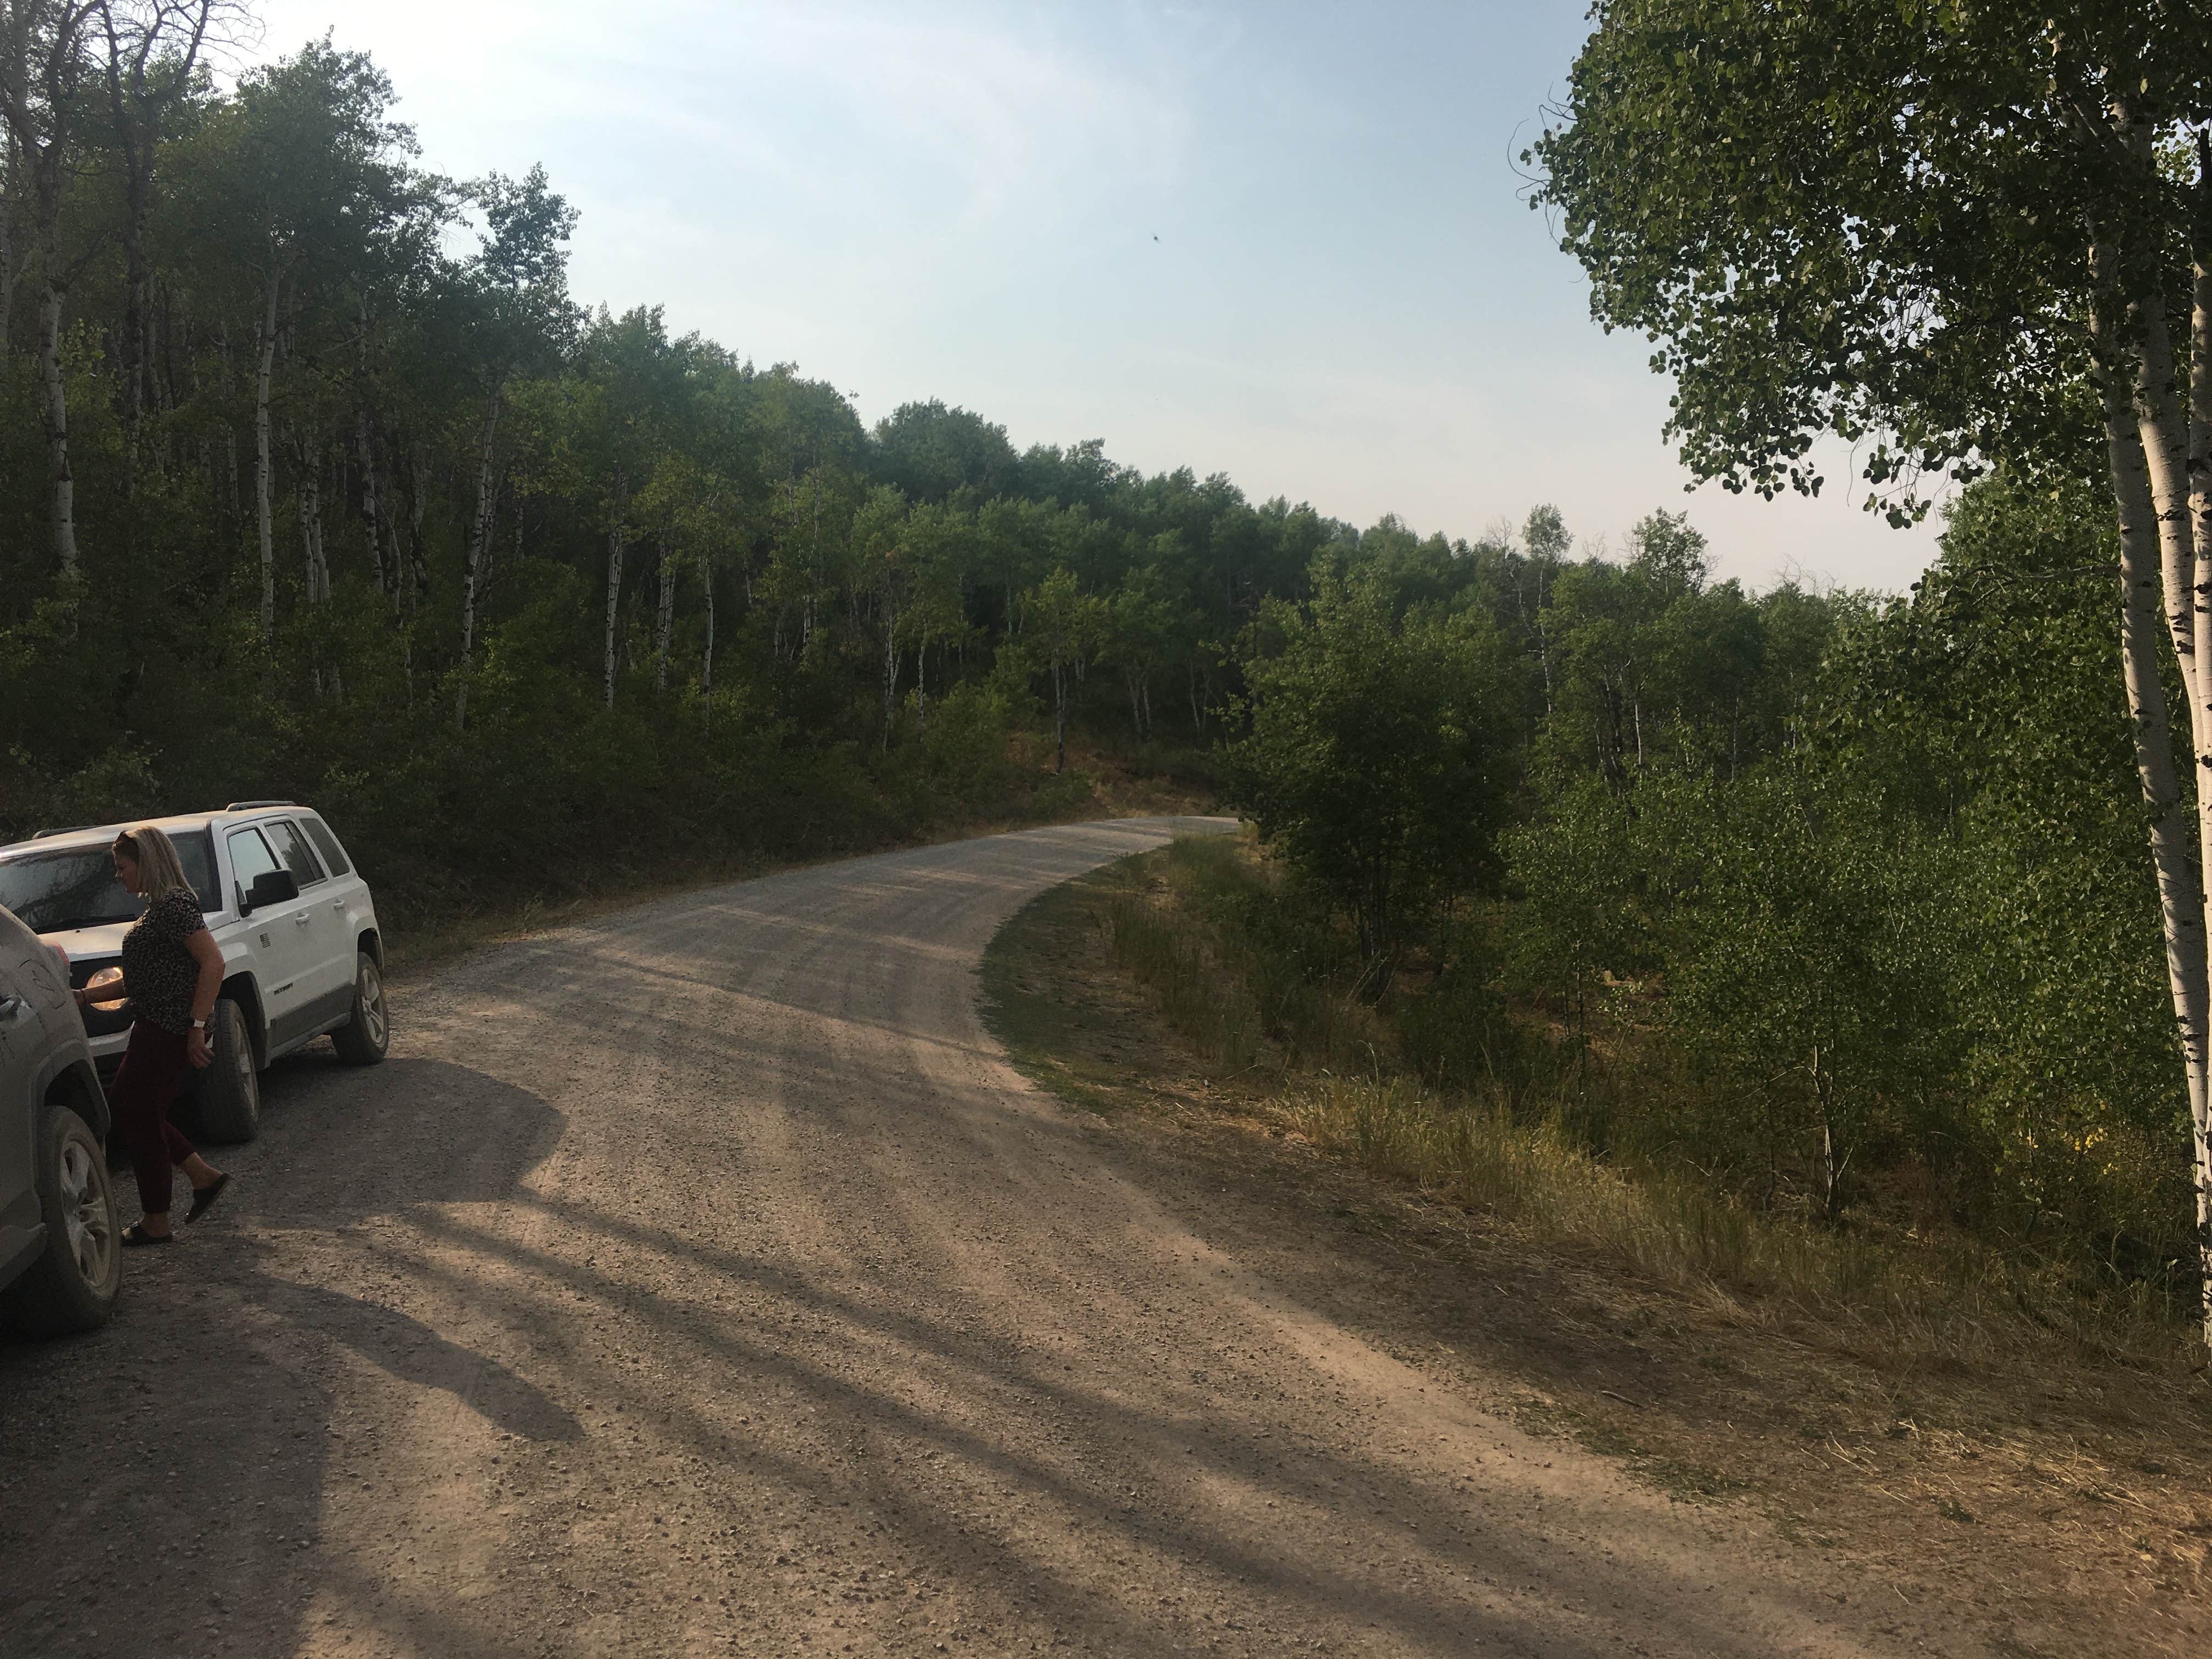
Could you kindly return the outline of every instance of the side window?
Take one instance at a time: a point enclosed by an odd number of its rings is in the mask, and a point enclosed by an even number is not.
[[[319,817],[310,816],[302,817],[301,823],[321,854],[324,862],[332,876],[341,877],[349,873],[350,866],[344,853],[334,835]]]
[[[302,890],[324,879],[324,872],[314,854],[298,828],[292,822],[278,820],[270,823],[265,827],[285,867],[292,873]]]
[[[256,877],[280,867],[258,830],[249,828],[232,832],[227,839],[234,878],[240,893],[250,890]]]
[[[204,829],[195,831],[177,831],[172,836],[188,882],[200,899],[203,912],[212,915],[223,908],[224,899],[216,876],[211,834]]]

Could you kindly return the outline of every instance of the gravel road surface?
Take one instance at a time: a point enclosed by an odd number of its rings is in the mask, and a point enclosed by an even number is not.
[[[991,933],[1030,894],[1206,820],[1146,819],[1037,830],[820,866],[668,901],[497,949],[398,996],[392,1059],[356,1072],[317,1052],[268,1077],[263,1138],[222,1159],[243,1177],[221,1210],[169,1251],[135,1253],[117,1322],[93,1339],[43,1345],[0,1338],[0,1655],[327,1656],[1214,1654],[1820,1656],[1908,1651],[1748,1532],[1669,1501],[1556,1440],[1532,1440],[1309,1309],[1212,1242],[1203,1206],[1152,1190],[1113,1158],[1085,1117],[1024,1084],[978,1023],[975,966]]]

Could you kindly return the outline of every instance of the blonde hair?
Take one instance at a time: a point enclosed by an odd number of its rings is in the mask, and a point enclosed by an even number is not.
[[[143,893],[149,906],[180,889],[198,897],[187,881],[173,843],[163,830],[150,825],[138,825],[119,833],[111,850],[131,858],[137,865]]]

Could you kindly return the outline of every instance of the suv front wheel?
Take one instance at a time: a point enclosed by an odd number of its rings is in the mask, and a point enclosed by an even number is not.
[[[389,1039],[389,1018],[380,971],[374,957],[365,951],[358,955],[352,1012],[349,1022],[332,1032],[333,1045],[340,1060],[358,1066],[377,1063],[387,1055]]]
[[[115,1202],[104,1149],[82,1120],[69,1109],[53,1104],[42,1114],[38,1140],[37,1190],[46,1234],[45,1253],[0,1297],[0,1308],[18,1328],[37,1334],[51,1335],[92,1329],[106,1322],[119,1288],[121,1267]]]
[[[236,1144],[252,1140],[258,1133],[259,1106],[256,1057],[244,1014],[237,1003],[227,998],[216,1001],[209,1023],[211,1064],[200,1076],[195,1104],[197,1125],[204,1138],[216,1144]]]

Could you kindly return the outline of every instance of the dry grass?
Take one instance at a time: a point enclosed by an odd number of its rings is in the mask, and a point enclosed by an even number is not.
[[[1977,1363],[2029,1350],[2046,1353],[2058,1339],[2081,1356],[2188,1373],[2202,1366],[2189,1333],[2147,1296],[2081,1299],[1961,1237],[1902,1248],[1885,1238],[1765,1216],[1679,1170],[1603,1162],[1577,1146],[1556,1117],[1529,1124],[1495,1098],[1435,1096],[1411,1081],[1322,1078],[1297,1080],[1283,1096],[1287,1118],[1314,1145],[1443,1201],[1498,1217],[1549,1243],[1600,1252],[1638,1277],[1735,1308],[1747,1319],[1804,1317],[1901,1358]]]
[[[1891,1240],[1747,1215],[1716,1196],[1716,1185],[1660,1180],[1657,1161],[1592,1158],[1588,1110],[1622,1103],[1600,1097],[1603,1079],[1561,1079],[1547,1093],[1422,1089],[1385,1042],[1336,1073],[1291,1063],[1312,1033],[1261,1034],[1256,1057],[1229,1066],[1201,1051],[1252,1054],[1249,1039],[1205,1045],[1173,1027],[1168,996],[1146,988],[1123,958],[1174,963],[1175,1006],[1201,1030],[1208,994],[1220,995],[1244,943],[1177,924],[1115,938],[1131,900],[1155,910],[1182,910],[1206,895],[1188,851],[1145,855],[1053,890],[1036,900],[993,943],[984,963],[986,1014],[1024,1073],[1088,1114],[1100,1148],[1166,1200],[1186,1205],[1222,1248],[1319,1312],[1423,1369],[1434,1388],[1620,1462],[1623,1472],[1685,1504],[1709,1510],[1716,1527],[1750,1527],[1784,1553],[1817,1550],[1883,1600],[1947,1610],[1954,1637],[1930,1651],[2130,1659],[2200,1656],[2212,1624],[2212,1405],[2187,1345],[2154,1342],[2148,1359],[2114,1364],[2124,1346],[2094,1320],[2082,1340],[2060,1339],[2009,1298],[2009,1280],[1954,1264],[1936,1240]]]
[[[1258,1087],[1283,1123],[1311,1145],[1441,1202],[1497,1218],[1545,1243],[1597,1254],[1626,1272],[1759,1322],[1811,1320],[1838,1339],[1905,1363],[1972,1364],[2065,1348],[2073,1358],[2185,1376],[2204,1368],[2195,1328],[2148,1284],[2085,1293],[2078,1280],[2037,1259],[2004,1254],[1969,1236],[1832,1226],[1788,1212],[1763,1212],[1699,1172],[1692,1148],[1596,1156],[1569,1126],[1570,1108],[1596,1092],[1668,1087],[1664,1073],[1567,1072],[1546,1091],[1489,1079],[1468,1091],[1434,1091],[1397,1067],[1388,1024],[1345,991],[1312,983],[1246,933],[1212,923],[1226,890],[1255,884],[1251,844],[1213,839],[1182,841],[1132,866],[1138,874],[1109,900],[1104,915],[1116,961],[1153,994],[1161,1014],[1219,1075]],[[1614,1102],[1616,1117],[1665,1122],[1664,1102]]]

